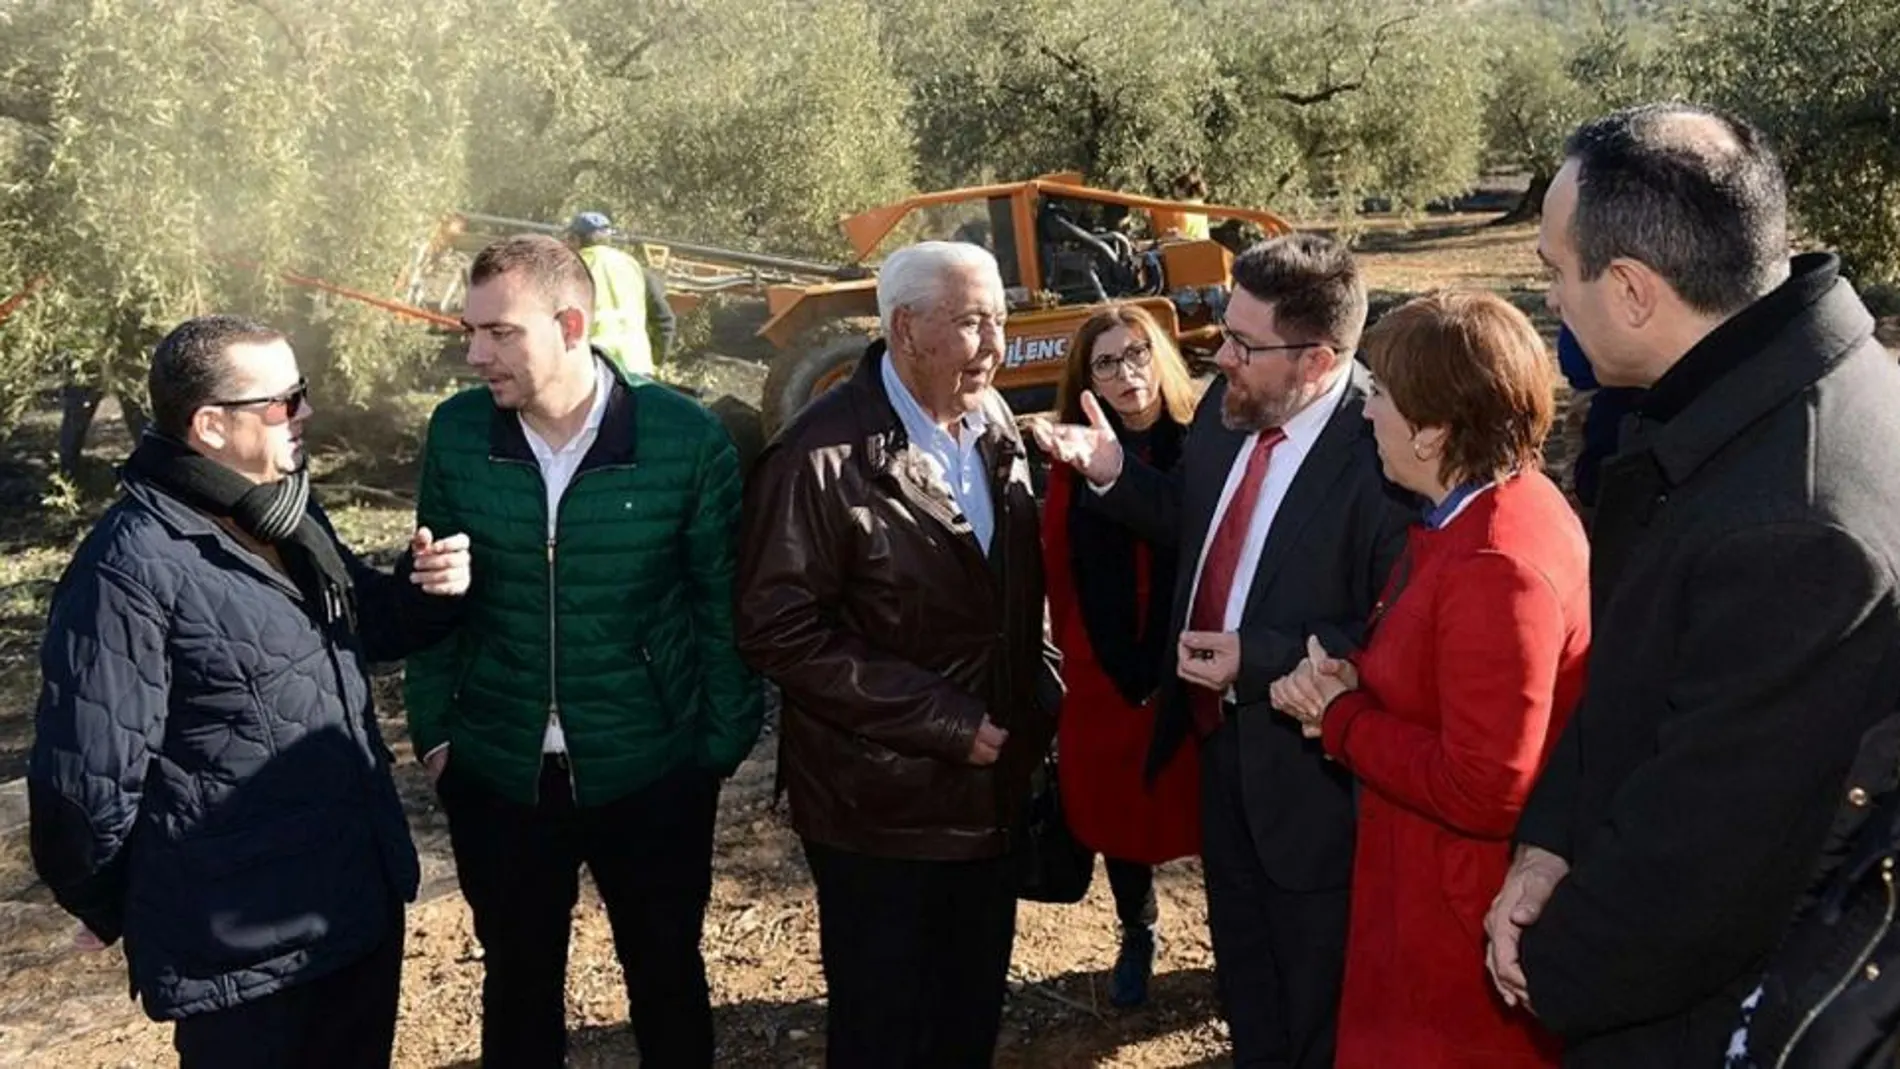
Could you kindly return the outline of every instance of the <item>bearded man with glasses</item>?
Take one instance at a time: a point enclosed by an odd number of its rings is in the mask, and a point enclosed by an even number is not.
[[[1363,410],[1368,373],[1351,360],[1367,315],[1365,289],[1349,250],[1321,236],[1299,233],[1256,245],[1237,258],[1217,363],[1223,375],[1202,400],[1174,471],[1165,475],[1125,452],[1099,403],[1082,396],[1087,425],[1036,425],[1040,445],[1085,476],[1093,492],[1077,497],[1152,543],[1178,546],[1166,669],[1149,756],[1150,776],[1160,773],[1191,732],[1199,739],[1204,870],[1219,995],[1239,1067],[1329,1067],[1333,1060],[1337,1004],[1343,973],[1355,809],[1350,778],[1269,704],[1269,685],[1299,663],[1312,636],[1337,658],[1354,652],[1416,512],[1384,479]]]
[[[369,662],[398,660],[451,630],[471,576],[467,537],[418,530],[391,576],[367,567],[341,542],[311,494],[302,434],[313,411],[293,352],[281,333],[249,319],[211,315],[183,323],[157,346],[149,376],[153,423],[124,468],[124,494],[87,536],[56,588],[41,655],[43,682],[28,776],[34,865],[58,902],[84,924],[75,942],[89,949],[123,938],[133,990],[154,1020],[172,1020],[183,1067],[388,1066],[394,1036],[403,942],[403,906],[417,894],[419,869],[370,699]]]

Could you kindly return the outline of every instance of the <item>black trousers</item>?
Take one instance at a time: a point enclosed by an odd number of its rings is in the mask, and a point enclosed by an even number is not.
[[[181,1018],[174,1027],[174,1046],[182,1069],[386,1069],[390,1065],[397,1018],[404,939],[402,914],[399,910],[392,916],[390,932],[372,953],[336,972],[230,1009]]]
[[[550,757],[544,764],[538,805],[527,806],[499,797],[467,775],[456,774],[453,752],[438,787],[449,822],[458,877],[484,952],[482,1064],[500,1069],[560,1069],[566,1050],[565,981],[572,912],[579,898],[579,868],[585,863],[603,899],[628,991],[630,1018],[643,1065],[651,1069],[704,1069],[713,1063],[714,1043],[710,997],[700,945],[704,915],[710,895],[712,843],[720,781],[713,774],[685,766],[636,793],[599,807],[575,807],[565,764]]]
[[[1154,866],[1110,858],[1105,858],[1104,863],[1112,894],[1118,920],[1125,929],[1152,926],[1158,921],[1158,906],[1154,891]]]
[[[826,1066],[835,1069],[985,1069],[993,1063],[1015,930],[1015,893],[1007,860],[937,861],[879,858],[804,841],[817,890],[822,961],[828,990]]]
[[[1231,719],[1202,745],[1203,870],[1216,971],[1216,986],[1232,1042],[1234,1069],[1329,1069],[1334,1060],[1337,1011],[1344,970],[1349,898],[1348,888],[1309,892],[1292,892],[1275,885],[1258,853],[1243,799],[1235,724]]]

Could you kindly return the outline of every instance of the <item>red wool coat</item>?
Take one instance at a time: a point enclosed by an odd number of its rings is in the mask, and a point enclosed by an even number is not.
[[[1581,526],[1557,487],[1534,471],[1482,492],[1442,529],[1414,528],[1377,613],[1366,649],[1356,659],[1362,688],[1333,702],[1322,725],[1325,749],[1361,782],[1347,962],[1339,1025],[1338,1069],[1449,1069],[1556,1066],[1558,1047],[1526,1012],[1507,1009],[1488,983],[1482,920],[1510,865],[1510,835],[1531,786],[1580,695],[1590,635],[1587,546]]]
[[[1142,777],[1154,723],[1154,703],[1130,706],[1101,667],[1093,651],[1077,604],[1067,523],[1071,494],[1079,491],[1072,470],[1058,465],[1051,473],[1042,520],[1046,586],[1054,638],[1062,653],[1066,693],[1058,723],[1059,787],[1071,832],[1083,843],[1112,859],[1154,864],[1199,853],[1199,757],[1192,740],[1178,750],[1151,787]],[[1138,547],[1135,573],[1128,578],[1136,585],[1144,619],[1150,596],[1171,596],[1172,591],[1151,591],[1151,550],[1145,545]]]

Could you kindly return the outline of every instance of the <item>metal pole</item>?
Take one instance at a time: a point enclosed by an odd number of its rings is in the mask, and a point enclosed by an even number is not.
[[[624,245],[645,244],[660,245],[685,256],[705,258],[758,267],[836,279],[869,278],[870,272],[856,265],[836,265],[676,241],[651,235],[620,233],[614,236],[615,243]],[[463,217],[469,221],[533,232],[557,235],[567,232],[564,226],[472,212],[462,212]]]

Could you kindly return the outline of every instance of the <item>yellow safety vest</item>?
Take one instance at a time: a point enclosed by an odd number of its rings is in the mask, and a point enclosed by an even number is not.
[[[647,330],[647,292],[643,269],[635,258],[616,248],[604,245],[591,245],[578,250],[587,265],[595,286],[594,314],[589,340],[625,371],[650,378],[654,371],[651,344]]]

